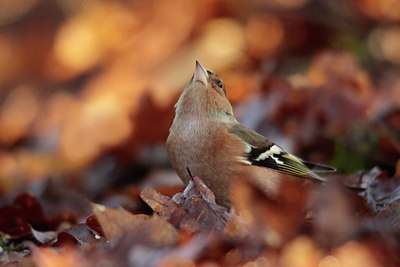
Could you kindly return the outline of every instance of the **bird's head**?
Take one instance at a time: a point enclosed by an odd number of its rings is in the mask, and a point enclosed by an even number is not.
[[[225,86],[219,76],[211,71],[205,69],[197,60],[196,63],[195,70],[192,78],[185,87],[176,105],[176,111],[177,115],[184,114],[203,116],[222,116],[220,117],[232,116],[232,108],[227,98]]]

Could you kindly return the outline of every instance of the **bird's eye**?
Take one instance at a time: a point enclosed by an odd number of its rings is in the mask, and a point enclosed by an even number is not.
[[[222,89],[223,88],[223,84],[221,80],[217,80],[217,82],[216,83],[218,87]]]

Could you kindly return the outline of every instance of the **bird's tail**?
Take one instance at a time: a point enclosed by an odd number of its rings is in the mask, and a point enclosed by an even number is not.
[[[315,173],[322,173],[320,174],[336,172],[336,169],[332,167],[325,165],[313,163],[302,160],[302,163],[310,170]]]

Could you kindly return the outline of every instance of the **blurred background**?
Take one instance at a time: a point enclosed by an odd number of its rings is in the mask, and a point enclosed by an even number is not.
[[[183,0],[151,1],[123,0],[119,1],[81,0],[0,0],[0,194],[4,197],[23,191],[47,192],[50,188],[73,189],[96,201],[113,192],[124,190],[137,195],[141,188],[179,186],[180,182],[170,167],[164,145],[174,114],[173,106],[184,86],[191,78],[196,60],[220,75],[227,86],[228,96],[240,121],[262,133],[288,150],[308,160],[332,165],[345,173],[353,173],[377,166],[393,174],[400,152],[400,0],[343,0],[333,1],[311,0],[211,0],[193,1]]]

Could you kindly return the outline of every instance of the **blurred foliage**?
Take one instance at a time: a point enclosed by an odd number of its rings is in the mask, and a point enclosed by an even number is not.
[[[190,80],[196,59],[220,75],[227,86],[228,96],[240,121],[307,160],[331,164],[344,173],[367,170],[377,166],[397,178],[395,165],[400,157],[400,2],[396,0],[344,0],[334,1],[312,0],[204,0],[200,1],[172,0],[163,1],[45,0],[0,0],[0,194],[5,216],[0,224],[1,231],[39,243],[40,231],[55,232],[59,241],[48,245],[97,243],[95,237],[102,230],[91,221],[84,224],[75,224],[93,212],[86,202],[86,198],[114,207],[122,206],[137,213],[152,213],[139,197],[142,188],[155,187],[165,196],[171,197],[182,188],[177,176],[169,167],[164,145],[174,114],[173,106],[185,83]],[[215,246],[221,265],[233,265],[249,261],[260,265],[278,258],[280,266],[302,266],[294,261],[302,254],[307,266],[334,266],[339,260],[345,267],[347,258],[356,257],[360,266],[379,266],[371,252],[378,242],[367,245],[358,241],[343,243],[332,249],[332,255],[322,255],[328,246],[308,236],[301,236],[285,224],[276,232],[292,241],[281,246],[281,255],[275,249],[263,250],[275,237],[264,228],[252,230],[268,233],[255,250],[242,251],[232,243],[219,239]],[[27,267],[34,261],[37,266],[74,266],[78,260],[82,266],[90,266],[91,260],[83,260],[84,253],[68,247],[59,251],[31,246],[32,257],[24,257]],[[179,228],[177,220],[187,229],[178,233],[177,242],[189,246],[193,241],[188,224],[196,215],[183,215],[177,206],[175,213],[167,214],[160,220],[175,219],[171,224]],[[27,252],[2,254],[1,262],[20,262]],[[214,241],[200,236],[191,248],[197,251],[206,248]],[[146,221],[143,230],[155,228],[153,220],[133,218],[122,212],[130,220]],[[273,212],[273,204],[258,208],[283,220],[285,215]],[[29,191],[41,198],[43,209],[35,198],[19,192]],[[387,212],[391,215],[396,208],[394,196]],[[243,198],[244,207],[251,207],[254,200]],[[319,229],[320,233],[336,233],[337,229]],[[174,263],[174,258],[163,258],[165,265]],[[223,222],[212,216],[221,231]],[[369,175],[374,182],[387,179]],[[241,240],[238,246],[247,247],[248,243]],[[129,247],[124,240],[120,244],[123,249]],[[36,222],[31,213],[40,214]],[[348,220],[350,234],[355,231]],[[178,249],[174,255],[186,254]],[[263,223],[266,218],[255,218]],[[134,261],[136,267],[143,262]],[[229,227],[240,226],[234,222]]]
[[[291,102],[284,101],[274,105],[276,115],[267,104],[255,111],[240,113],[242,120],[259,121],[254,127],[269,135],[267,123],[272,120],[276,135],[285,142],[297,144],[287,148],[312,159],[328,162],[333,158],[335,143],[342,139],[345,144],[354,122],[369,125],[387,109],[391,110],[399,105],[397,55],[397,17],[391,11],[395,1],[358,1],[331,3],[320,1],[221,1],[210,0],[194,2],[175,0],[158,3],[151,1],[1,1],[0,58],[0,140],[1,184],[4,191],[24,185],[26,180],[40,180],[55,176],[81,176],[98,160],[108,156],[115,168],[125,168],[145,154],[144,164],[154,166],[149,158],[158,158],[158,165],[168,162],[162,150],[151,150],[163,146],[173,114],[173,105],[181,89],[191,76],[194,60],[198,59],[206,66],[221,74],[227,84],[230,100],[239,105],[255,105],[253,99],[269,97],[284,90]],[[320,142],[330,143],[331,150],[319,153]],[[396,158],[386,163],[393,168]],[[378,145],[376,153],[386,153]],[[398,147],[398,141],[394,138],[392,146]],[[295,109],[302,110],[299,120]],[[367,69],[360,68],[358,61]],[[283,119],[279,112],[285,112]]]

